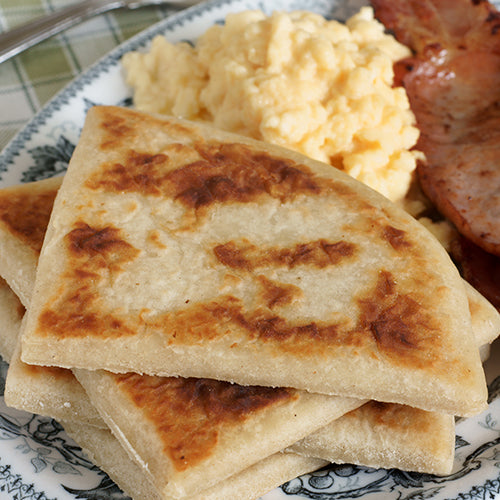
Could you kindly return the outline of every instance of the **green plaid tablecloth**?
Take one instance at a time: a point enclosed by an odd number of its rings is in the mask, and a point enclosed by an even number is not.
[[[134,10],[119,10],[95,17],[48,40],[5,62],[0,64],[0,152],[18,130],[27,123],[40,108],[64,86],[94,62],[126,39],[177,10],[171,7],[147,7]],[[0,0],[0,31],[4,31],[26,22],[45,13],[58,9],[75,2],[70,0]]]

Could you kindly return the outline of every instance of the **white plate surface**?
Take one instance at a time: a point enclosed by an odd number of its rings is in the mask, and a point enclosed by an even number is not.
[[[146,46],[155,34],[165,34],[171,41],[194,40],[212,24],[222,21],[228,12],[259,8],[265,11],[307,9],[332,18],[343,20],[358,10],[365,0],[215,0],[181,12],[157,24],[114,50],[55,97],[14,139],[0,156],[0,187],[49,177],[64,171],[78,138],[87,109],[94,104],[130,105],[131,95],[123,80],[120,58],[125,52]],[[264,496],[264,500],[279,500],[305,498],[320,500],[355,498],[370,499],[490,499],[500,498],[500,345],[497,341],[487,366],[490,389],[490,404],[488,409],[477,417],[457,423],[456,457],[454,471],[450,476],[440,477],[390,470],[377,470],[348,465],[329,467],[322,471],[295,479]],[[90,463],[54,420],[17,411],[6,407],[1,397],[0,402],[0,498],[20,500],[71,500],[76,499],[123,500],[128,499],[107,477]],[[3,388],[7,365],[0,364],[0,388]]]

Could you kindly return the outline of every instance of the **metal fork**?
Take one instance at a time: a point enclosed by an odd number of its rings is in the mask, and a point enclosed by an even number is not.
[[[41,17],[21,26],[0,34],[0,63],[1,63],[44,40],[93,16],[121,8],[135,9],[140,7],[154,5],[177,5],[187,7],[201,0],[86,0],[59,10]]]

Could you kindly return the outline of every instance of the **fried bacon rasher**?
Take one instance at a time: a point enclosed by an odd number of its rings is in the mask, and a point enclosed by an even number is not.
[[[475,0],[372,0],[376,15],[400,40],[414,51],[414,56],[397,63],[396,72],[407,92],[421,132],[418,148],[425,153],[427,160],[419,165],[418,172],[423,189],[444,216],[449,218],[463,235],[488,252],[500,255],[500,13],[486,1]]]
[[[500,13],[489,2],[482,0],[371,0],[376,16],[400,41],[411,48],[415,55],[397,63],[395,67],[396,79],[405,87],[421,133],[417,148],[425,153],[426,161],[420,163],[417,170],[422,188],[441,213],[454,223],[460,233],[468,240],[467,248],[472,249],[471,242],[486,252],[459,251],[454,255],[466,269],[481,269],[485,267],[469,260],[486,257],[496,269],[500,267]],[[500,295],[500,282],[496,286],[496,296]],[[487,270],[483,276],[492,282]],[[474,276],[477,282],[485,281],[479,276]]]

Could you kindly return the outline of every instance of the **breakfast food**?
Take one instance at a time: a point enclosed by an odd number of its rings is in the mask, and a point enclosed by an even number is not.
[[[6,402],[10,405],[28,411],[44,414],[63,421],[69,420],[102,427],[106,426],[70,370],[64,368],[28,365],[20,360],[20,345],[15,349],[24,309],[5,283],[3,284],[0,306],[7,311],[3,327],[4,333],[1,338],[9,347],[2,351],[7,353],[10,364],[5,391]],[[0,229],[1,238],[13,242],[14,246],[20,249],[22,257],[15,266],[21,275],[34,276],[41,247],[55,196],[61,184],[62,178],[47,180],[15,186],[0,190],[0,199],[6,215]],[[312,407],[321,403],[323,407],[320,414],[329,408],[334,410],[327,419],[332,419],[362,404],[360,401],[344,398],[328,398],[305,395],[307,400],[313,398]],[[19,292],[24,297],[30,297],[33,285],[23,282]],[[4,273],[8,274],[8,268],[0,262],[0,276]],[[319,427],[321,423],[315,425],[312,417],[308,431],[312,431],[314,426]],[[300,396],[291,403],[296,412],[297,400]],[[37,218],[34,217],[33,208],[37,207]],[[298,425],[296,431],[301,432]],[[28,240],[24,235],[30,235]]]
[[[50,215],[54,199],[62,181],[61,176],[42,181],[12,186],[0,190],[0,275],[9,280],[9,284],[2,279],[2,285],[0,289],[0,309],[2,313],[2,335],[0,335],[0,355],[10,363],[9,372],[9,384],[14,390],[5,389],[6,402],[12,406],[34,413],[46,415],[59,420],[75,419],[94,426],[104,426],[102,420],[93,406],[89,404],[85,392],[69,370],[53,367],[44,367],[30,366],[21,362],[18,342],[22,319],[31,296],[39,254]]]
[[[365,7],[344,23],[327,20],[310,12],[273,12],[269,17],[259,11],[246,11],[227,15],[224,25],[214,25],[198,38],[194,47],[186,43],[172,44],[159,35],[146,52],[128,52],[122,59],[128,82],[134,90],[134,106],[139,110],[176,116],[190,120],[211,122],[218,128],[293,149],[315,159],[329,163],[372,187],[394,201],[403,197],[408,187],[419,153],[410,150],[417,140],[418,134],[404,89],[392,87],[394,61],[410,55],[408,49],[384,32],[383,25],[374,19],[372,9]]]
[[[24,306],[28,306],[36,272],[36,264],[43,241],[43,237],[47,226],[52,209],[52,204],[61,182],[60,178],[54,177],[35,184],[23,185],[17,185],[0,191],[0,230],[2,234],[0,241],[0,267],[2,271],[2,275],[14,292],[20,299]]]
[[[328,464],[324,460],[302,456],[292,453],[276,453],[252,466],[204,491],[189,497],[189,500],[232,500],[236,498],[240,500],[253,500],[268,492],[281,484],[298,476],[318,469]],[[88,454],[94,462],[107,471],[111,478],[128,494],[132,496],[134,500],[166,500],[153,485],[145,471],[129,458],[125,450],[109,430],[99,429],[95,432],[87,426],[68,422],[64,424],[65,429]]]
[[[114,107],[92,107],[56,201],[40,258],[36,282],[23,335],[22,358],[28,363],[115,371],[214,378],[243,384],[291,387],[358,398],[386,400],[456,414],[469,415],[484,409],[486,394],[484,376],[472,334],[464,285],[444,249],[421,225],[382,196],[335,169],[288,150],[229,134],[205,126]]]
[[[194,47],[184,43],[173,44],[159,36],[147,51],[126,54],[123,60],[137,109],[212,122],[221,128],[285,146],[330,163],[369,185],[394,201],[402,199],[408,189],[416,158],[420,161],[419,174],[427,194],[467,237],[490,252],[485,253],[464,238],[454,242],[452,253],[463,275],[500,310],[500,257],[495,254],[498,214],[498,187],[496,162],[496,107],[491,105],[498,95],[498,37],[496,9],[487,2],[396,2],[376,0],[372,2],[378,17],[404,45],[395,44],[393,37],[386,34],[367,6],[343,25],[303,13],[275,13],[267,18],[262,12],[244,12],[230,17],[224,27],[216,26],[200,38]],[[405,85],[412,102],[411,111],[407,106],[405,93],[394,107],[386,99],[392,82],[398,94]],[[412,111],[416,113],[423,133],[416,149],[409,153],[417,138]],[[445,221],[436,224],[422,218],[431,231],[449,229]],[[393,81],[392,62],[396,67],[397,78]],[[371,85],[374,74],[379,85]],[[417,52],[411,57],[407,46]],[[456,168],[456,158],[460,158],[460,168]],[[322,93],[324,87],[335,91]]]
[[[309,471],[325,462],[316,458],[291,457],[270,459],[265,467],[256,464],[341,415],[361,405],[363,401],[307,393],[290,389],[247,387],[200,379],[165,379],[135,375],[125,375],[120,377],[121,398],[142,402],[136,406],[131,406],[113,396],[113,391],[105,389],[107,402],[111,402],[111,420],[106,420],[119,435],[133,436],[134,440],[127,450],[138,456],[142,451],[143,463],[149,463],[147,477],[166,498],[172,494],[179,496],[194,495],[198,489],[211,487],[253,465],[253,474],[267,473],[278,465],[288,465],[272,474],[272,485],[277,485],[290,478],[290,470],[300,474]],[[4,395],[7,404],[25,410],[46,414],[63,422],[71,422],[70,428],[101,435],[107,427],[70,370],[54,367],[27,365],[20,360],[20,352],[16,351],[9,357],[10,364]],[[18,240],[19,246],[28,245],[22,236],[29,229],[36,229],[31,235],[30,248],[43,241],[45,218],[38,217],[36,223],[28,217],[23,217],[23,206],[30,215],[30,207],[38,203],[40,209],[50,209],[61,179],[50,183],[46,181],[9,188],[0,192],[5,209],[10,206],[17,217],[16,223],[4,224],[0,231]],[[88,386],[94,394],[107,383],[112,385],[116,383],[115,375],[97,372],[87,375],[92,381]],[[127,432],[120,419],[117,407],[127,410],[125,422],[138,422]],[[29,272],[29,266],[36,268],[36,262],[23,260],[19,264],[21,270]],[[161,415],[161,425],[147,424],[155,415]],[[262,481],[262,486],[269,485],[268,481]],[[256,433],[260,439],[254,443]],[[93,425],[91,432],[86,428]],[[292,419],[294,426],[288,425]]]
[[[487,1],[475,2],[460,0],[453,2],[424,0],[400,1],[372,0],[377,16],[400,40],[414,51],[414,55],[397,62],[398,79],[405,87],[421,133],[417,146],[425,155],[426,160],[419,163],[418,176],[425,193],[466,239],[455,242],[453,255],[463,270],[463,274],[500,310],[500,172],[498,160],[500,139],[498,100],[500,96],[500,34],[498,28],[499,11]]]
[[[453,417],[431,413],[405,406],[376,403],[368,403],[318,430],[287,449],[315,458],[327,456],[333,462],[351,461],[360,464],[402,468],[440,474],[449,472],[453,461],[454,426]],[[5,390],[6,403],[17,408],[44,414],[62,421],[65,427],[83,448],[90,450],[92,457],[128,492],[132,491],[137,499],[148,494],[153,495],[148,476],[134,487],[127,480],[131,468],[136,468],[135,475],[144,476],[139,466],[131,461],[119,441],[114,439],[80,385],[68,370],[31,366],[21,362],[19,352],[12,356],[13,346],[6,358],[10,360],[9,373]],[[119,398],[123,398],[123,383],[109,374],[86,374],[90,391],[102,407],[102,397],[108,418],[113,418],[111,428],[119,424],[115,409],[121,406],[128,416],[125,429],[120,425],[117,435],[126,436],[132,434],[132,440],[137,440],[136,429],[145,427],[143,413],[139,412],[138,423],[130,420],[133,411],[126,410],[132,403],[118,405],[113,395],[116,390]],[[24,232],[19,230],[21,224],[32,224],[19,207],[29,207],[45,193],[46,209],[52,207],[54,184],[42,181],[0,191],[0,196],[7,211],[10,205],[19,218],[16,231],[7,224],[0,226],[0,237],[4,231],[21,239]],[[500,314],[471,287],[467,286],[468,299],[475,339],[478,346],[487,346],[500,333]],[[20,316],[11,329],[6,322],[7,317],[3,317],[1,341],[14,345],[20,328]],[[17,312],[21,303],[13,303],[12,293],[5,284],[5,301],[0,300],[0,308],[10,315]],[[263,461],[282,464],[283,457],[279,455]],[[304,467],[305,463],[293,457],[289,465]],[[282,479],[290,477],[286,466],[278,477]],[[349,408],[345,404],[343,409],[339,406],[338,415]],[[261,470],[262,462],[250,468]],[[149,462],[142,451],[142,462]],[[259,485],[265,488],[267,483],[259,481]],[[35,231],[41,238],[43,231]],[[124,453],[125,459],[116,459]],[[36,261],[29,264],[36,268]],[[29,297],[29,289],[23,292]],[[221,483],[215,491],[220,492]],[[45,219],[39,218],[39,225]],[[104,385],[106,390],[98,391]],[[157,451],[155,457],[162,456]],[[30,273],[26,268],[22,272]],[[0,276],[3,271],[0,265]]]
[[[451,242],[451,254],[459,267],[461,273],[466,280],[483,295],[500,311],[500,257],[487,252],[464,237],[460,236]]]
[[[297,441],[299,435],[305,436],[361,404],[361,401],[335,398],[283,388],[241,386],[214,380],[173,377],[163,377],[134,374],[114,374],[103,371],[75,370],[75,374],[103,418],[126,451],[143,469],[151,481],[164,498],[180,498],[193,496],[244,470]]]
[[[61,368],[29,365],[22,362],[20,356],[20,344],[19,343],[13,353],[9,366],[4,395],[5,402],[9,406],[33,413],[48,416],[62,422],[68,420],[96,427],[104,428],[106,427],[95,407],[89,404],[88,398],[84,390],[74,377],[71,370]]]
[[[351,463],[378,468],[393,468],[441,475],[450,474],[453,466],[455,442],[455,424],[453,416],[435,412],[429,412],[402,405],[383,403],[371,401],[356,410],[345,415],[288,448],[289,451],[307,456],[319,457],[334,463]]]
[[[449,5],[445,2],[414,2],[373,0],[377,14],[389,29],[394,30],[399,39],[416,52],[415,56],[399,62],[402,80],[409,97],[421,131],[418,148],[425,153],[426,159],[419,167],[419,176],[426,193],[444,215],[451,219],[463,234],[489,252],[500,255],[499,227],[499,171],[497,162],[499,138],[498,124],[499,114],[495,104],[499,96],[500,33],[495,28],[498,14],[493,6],[486,2],[459,1]],[[463,23],[456,23],[459,18],[468,19]]]
[[[87,393],[80,388],[80,403],[97,408],[109,428],[92,430],[80,421],[64,423],[70,433],[135,498],[233,498],[241,486],[251,498],[289,478],[326,463],[320,458],[443,474],[449,472],[453,455],[454,413],[475,414],[484,404],[484,380],[474,345],[488,345],[498,332],[498,315],[461,281],[446,254],[428,233],[383,198],[308,158],[188,122],[111,108],[92,110],[55,207],[37,273],[35,293],[25,292],[28,309],[23,356],[54,367],[26,365],[15,352],[10,369],[6,395],[33,379],[33,373],[62,372],[78,386],[70,371],[57,365],[73,368]],[[346,395],[366,394],[382,400],[399,400],[448,413],[431,412],[398,404],[373,401],[327,425],[287,449],[288,453],[273,453],[326,416],[324,404],[334,406],[335,398],[285,388],[243,387],[223,381],[163,376],[141,374],[153,362],[174,364],[173,375],[209,373],[218,378],[251,377],[261,369],[296,361],[306,344],[311,350],[280,379],[262,378],[266,385],[284,385],[306,373],[306,383],[329,394],[335,382]],[[339,377],[359,367],[357,375],[373,380],[357,384]],[[325,366],[333,360],[338,377],[329,381]],[[319,358],[320,382],[311,370]],[[112,373],[102,369],[133,370],[140,373]],[[60,390],[57,376],[50,390]],[[258,435],[264,428],[270,440]],[[229,371],[221,366],[229,358]],[[319,275],[322,287],[314,288]]]

